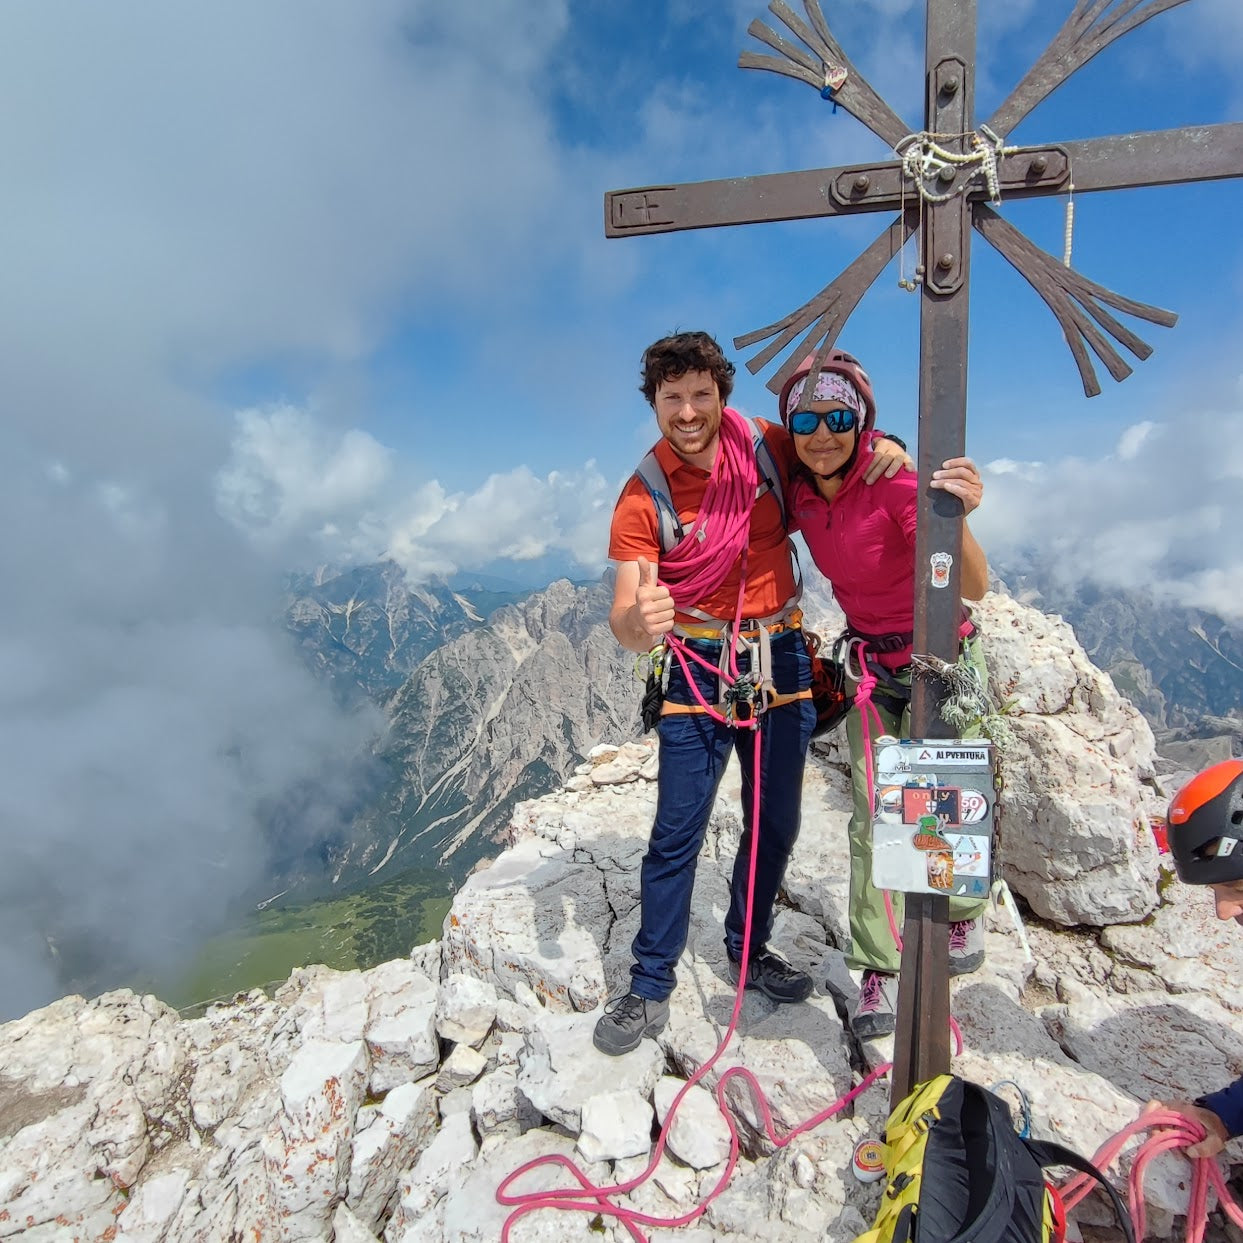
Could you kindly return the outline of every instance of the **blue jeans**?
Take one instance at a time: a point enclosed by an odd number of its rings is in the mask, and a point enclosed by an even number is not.
[[[658,725],[660,766],[656,815],[641,871],[641,925],[633,943],[632,992],[655,1001],[668,997],[676,983],[674,968],[686,945],[696,864],[719,784],[732,748],[737,751],[741,769],[744,831],[733,869],[730,906],[725,921],[726,949],[735,960],[741,957],[751,848],[755,730],[720,724],[704,713],[664,715]],[[804,763],[816,715],[810,699],[802,699],[767,711],[761,722],[760,828],[753,896],[750,954],[762,948],[771,932],[775,899],[799,831]],[[778,693],[789,693],[810,686],[810,662],[801,631],[789,631],[772,637],[773,682]],[[673,665],[666,699],[680,703],[695,703],[678,659],[671,654]],[[715,673],[688,662],[706,702],[715,703],[720,695]],[[715,666],[720,656],[720,642],[694,640],[688,645]],[[748,669],[747,655],[739,654],[740,670]]]

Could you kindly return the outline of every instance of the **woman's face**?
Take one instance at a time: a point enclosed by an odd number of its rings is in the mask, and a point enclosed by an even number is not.
[[[847,409],[840,401],[830,400],[814,401],[800,408],[822,415],[845,409],[852,417],[852,428],[846,432],[836,433],[829,430],[827,420],[820,419],[814,432],[806,436],[790,431],[798,457],[805,466],[816,475],[831,476],[845,465],[854,449],[858,433],[855,412]]]

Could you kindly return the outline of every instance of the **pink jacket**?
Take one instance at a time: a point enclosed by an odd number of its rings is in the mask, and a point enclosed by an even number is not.
[[[801,531],[817,568],[829,581],[851,629],[870,636],[912,631],[914,610],[913,578],[918,499],[918,478],[912,471],[902,471],[893,479],[883,477],[869,487],[862,480],[876,435],[864,432],[856,459],[831,505],[820,496],[813,483],[804,476],[796,476],[791,485],[788,509],[791,530]],[[909,650],[881,657],[884,664],[893,668],[909,660]]]

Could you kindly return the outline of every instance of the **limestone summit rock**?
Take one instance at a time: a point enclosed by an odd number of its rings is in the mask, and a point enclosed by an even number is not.
[[[890,1105],[884,1079],[842,1109],[838,1100],[886,1057],[885,1041],[859,1046],[842,1023],[856,982],[844,968],[849,780],[840,737],[816,744],[804,790],[803,827],[770,943],[817,982],[808,1002],[783,1008],[752,992],[735,1002],[721,926],[741,828],[737,766],[727,769],[698,864],[690,930],[666,1029],[620,1059],[599,1055],[590,1038],[604,1001],[628,988],[629,945],[639,919],[638,871],[654,806],[656,750],[650,739],[594,749],[560,790],[514,808],[506,850],[459,889],[439,940],[365,972],[302,968],[270,997],[257,990],[191,1019],[129,992],[63,999],[0,1028],[0,1240],[111,1239],[121,1243],[207,1243],[238,1238],[449,1243],[496,1240],[514,1207],[496,1194],[580,1188],[565,1162],[594,1185],[627,1185],[626,1204],[657,1220],[686,1219],[679,1231],[651,1226],[653,1240],[789,1243],[852,1239],[873,1218],[880,1190],[850,1175],[850,1154],[860,1138],[880,1135]],[[1194,1097],[1243,1071],[1243,935],[1214,923],[1204,891],[1159,884],[1146,816],[1161,803],[1150,732],[1059,624],[998,597],[980,607],[995,686],[1016,739],[1006,756],[1002,867],[1027,912],[1028,957],[1008,909],[985,916],[988,958],[981,972],[951,982],[951,1003],[966,1042],[954,1069],[1029,1105],[1034,1131],[1090,1154],[1160,1091]],[[1187,1201],[1186,1163],[1167,1153],[1151,1164],[1145,1184],[1150,1240],[1180,1238]],[[587,1213],[530,1212],[513,1228],[514,1241],[591,1237],[621,1243],[629,1231],[592,1202]],[[1079,1224],[1104,1223],[1104,1211],[1090,1198],[1076,1214]],[[694,1077],[678,1112],[670,1104]],[[1226,1160],[1243,1163],[1237,1142]]]

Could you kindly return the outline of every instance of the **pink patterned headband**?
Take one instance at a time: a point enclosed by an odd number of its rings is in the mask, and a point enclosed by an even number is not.
[[[819,375],[810,401],[838,401],[860,414],[864,414],[864,403],[857,389],[849,379],[835,372],[821,371]],[[806,381],[805,377],[793,387],[787,400],[785,412],[787,416],[804,407],[803,396]]]

